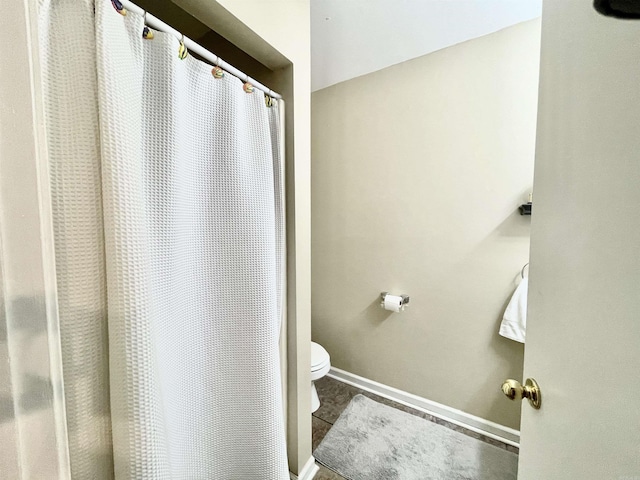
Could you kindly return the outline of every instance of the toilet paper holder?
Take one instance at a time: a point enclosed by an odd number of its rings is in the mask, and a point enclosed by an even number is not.
[[[401,297],[401,310],[404,310],[405,308],[408,304],[410,300],[410,298],[407,294],[398,295]],[[385,308],[385,296],[390,295],[389,292],[381,292],[380,299],[381,300],[380,305],[381,308]]]

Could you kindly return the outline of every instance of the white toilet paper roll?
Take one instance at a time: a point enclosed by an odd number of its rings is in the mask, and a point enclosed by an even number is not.
[[[389,311],[396,312],[400,312],[402,307],[402,301],[403,301],[401,296],[391,295],[387,294],[384,299],[384,308]]]

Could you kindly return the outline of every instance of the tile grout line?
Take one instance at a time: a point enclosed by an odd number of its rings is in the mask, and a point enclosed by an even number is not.
[[[334,423],[327,420],[321,417],[314,414],[312,414],[312,418],[313,417],[326,423],[333,426],[334,424]]]

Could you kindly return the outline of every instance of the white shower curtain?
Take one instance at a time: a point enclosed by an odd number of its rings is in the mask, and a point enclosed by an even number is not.
[[[277,104],[268,108],[262,92],[244,93],[241,82],[228,74],[218,80],[211,75],[211,67],[191,57],[179,59],[179,39],[157,31],[153,40],[143,39],[143,18],[131,12],[122,16],[108,0],[41,0],[39,25],[54,217],[56,262],[70,459],[73,479],[288,479],[278,346],[283,290],[284,232],[283,193]]]

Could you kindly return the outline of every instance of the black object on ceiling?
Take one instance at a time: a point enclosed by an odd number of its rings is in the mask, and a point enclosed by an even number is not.
[[[622,19],[640,19],[640,0],[594,0],[594,8],[600,13],[604,15]]]

